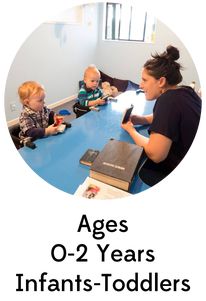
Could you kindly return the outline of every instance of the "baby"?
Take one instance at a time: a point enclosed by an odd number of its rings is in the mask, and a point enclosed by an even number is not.
[[[45,101],[44,103],[45,95],[45,90],[43,86],[37,82],[33,81],[24,82],[19,88],[18,92],[20,100],[23,105],[23,108],[19,118],[20,130],[20,138],[23,139],[30,136],[33,140],[47,136],[57,134],[58,132],[58,124],[54,125],[55,117],[55,113],[45,106]]]

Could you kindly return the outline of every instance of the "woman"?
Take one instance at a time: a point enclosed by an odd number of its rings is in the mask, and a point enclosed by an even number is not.
[[[151,186],[157,183],[170,173],[179,163],[184,157],[191,145],[195,136],[199,122],[201,110],[201,100],[194,90],[190,87],[186,86],[177,86],[182,80],[182,76],[180,72],[181,65],[175,61],[179,59],[179,50],[172,46],[168,46],[165,52],[161,54],[156,54],[143,65],[142,78],[140,88],[144,90],[145,96],[147,100],[152,100],[157,99],[153,110],[153,114],[144,116],[131,116],[131,120],[127,124],[122,124],[122,128],[128,132],[136,144],[143,147],[148,159],[143,168],[147,171],[147,177],[146,182]],[[147,138],[139,134],[133,126],[137,124],[150,124],[149,132],[150,136]]]

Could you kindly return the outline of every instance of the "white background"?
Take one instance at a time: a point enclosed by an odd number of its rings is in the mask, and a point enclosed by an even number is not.
[[[3,300],[81,300],[85,298],[92,301],[98,297],[106,298],[110,300],[134,300],[165,300],[205,300],[205,257],[206,251],[203,245],[205,241],[205,174],[205,114],[205,104],[203,99],[203,107],[200,125],[195,141],[186,157],[176,170],[166,179],[154,187],[129,199],[110,201],[93,201],[79,200],[54,188],[37,176],[26,164],[15,149],[8,134],[4,111],[4,90],[7,76],[12,62],[18,50],[33,30],[37,28],[43,21],[75,4],[83,3],[79,1],[49,0],[20,0],[16,1],[8,0],[1,3],[0,11],[1,55],[0,81],[1,97],[0,122],[1,134],[0,138],[1,182],[1,272],[0,293]],[[102,272],[111,272],[116,278],[131,279],[135,273],[159,272],[161,278],[190,278],[191,291],[187,293],[182,292],[174,293],[135,293],[127,292],[117,293],[113,291],[106,293],[100,287],[89,293],[25,293],[15,292],[17,284],[15,273],[22,273],[29,278],[38,278],[42,272],[48,272],[50,278],[73,278],[78,274],[96,281]],[[189,51],[196,65],[199,74],[203,92],[205,88],[205,16],[202,1],[197,0],[192,4],[188,1],[165,1],[144,1],[144,5],[153,11],[155,15],[177,34]],[[156,259],[154,263],[148,263],[143,260],[141,263],[113,263],[109,257],[105,264],[99,262],[99,254],[96,247],[97,243],[105,244],[110,243],[112,249],[154,249]],[[103,241],[95,241],[90,233],[85,232],[77,233],[78,224],[82,215],[86,213],[91,224],[96,219],[114,219],[118,222],[122,219],[127,219],[129,230],[125,233],[107,233]],[[64,243],[71,253],[80,242],[88,245],[88,263],[80,264],[71,259],[67,259],[59,265],[50,258],[50,248],[57,243]]]

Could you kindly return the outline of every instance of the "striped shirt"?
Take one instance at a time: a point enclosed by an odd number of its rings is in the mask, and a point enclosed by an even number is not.
[[[79,91],[77,100],[80,104],[80,105],[84,106],[88,106],[89,101],[92,101],[97,99],[101,97],[103,94],[102,90],[99,88],[94,89],[96,90],[89,89],[83,84]]]

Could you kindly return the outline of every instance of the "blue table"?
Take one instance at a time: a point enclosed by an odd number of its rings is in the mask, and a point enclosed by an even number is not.
[[[123,111],[132,104],[134,105],[134,113],[141,114],[151,114],[154,105],[154,101],[145,101],[144,94],[136,95],[135,91],[128,91],[118,96],[118,102],[109,102],[107,105],[101,106],[99,112],[92,111],[79,118],[72,121],[72,127],[68,129],[62,134],[41,139],[34,141],[37,147],[33,150],[26,147],[21,148],[19,152],[28,165],[41,177],[46,181],[59,189],[71,194],[75,192],[79,185],[83,183],[86,177],[89,176],[89,167],[79,163],[80,158],[88,148],[101,150],[110,138],[134,143],[128,134],[120,127]],[[131,193],[137,193],[148,188],[137,176],[130,190]],[[147,136],[147,131],[146,127],[138,127],[138,131]]]

